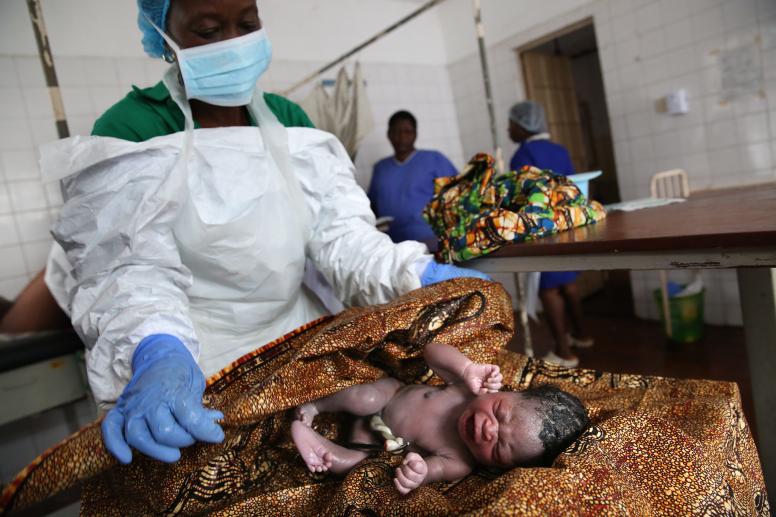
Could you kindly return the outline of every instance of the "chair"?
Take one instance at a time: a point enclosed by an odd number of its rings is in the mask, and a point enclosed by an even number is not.
[[[688,198],[690,193],[687,173],[681,169],[675,169],[657,173],[651,178],[650,187],[652,198]],[[672,336],[672,326],[667,288],[667,272],[664,270],[660,270],[660,284],[663,314],[666,333],[669,338]]]
[[[657,173],[652,177],[650,182],[651,196],[654,198],[687,198],[689,195],[689,184],[687,174],[683,169],[675,169]]]

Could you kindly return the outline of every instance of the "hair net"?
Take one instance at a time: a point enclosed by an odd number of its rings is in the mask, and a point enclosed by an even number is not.
[[[148,20],[149,19],[161,29],[166,31],[166,18],[170,3],[170,0],[137,0],[139,10],[138,19],[138,25],[143,35],[142,40],[143,47],[145,51],[149,56],[158,58],[162,56],[164,49],[164,41],[162,37],[153,27]]]
[[[537,102],[528,100],[518,103],[513,106],[510,111],[509,118],[514,122],[530,133],[542,133],[547,131],[547,126],[545,114],[543,107]]]

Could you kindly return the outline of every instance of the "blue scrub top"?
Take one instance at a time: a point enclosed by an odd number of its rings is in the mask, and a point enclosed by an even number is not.
[[[511,170],[518,171],[525,165],[529,165],[537,167],[541,169],[548,169],[558,174],[565,175],[570,175],[576,173],[568,152],[563,146],[546,139],[536,139],[538,140],[527,141],[523,143],[514,155],[510,163]]]
[[[431,228],[422,218],[422,211],[434,195],[434,179],[441,177],[456,176],[458,172],[451,162],[442,154],[436,151],[418,150],[404,163],[398,163],[394,157],[383,158],[374,167],[372,178],[368,193],[373,209],[378,217],[392,216],[395,220],[390,224],[389,235],[394,242],[409,240],[432,242],[437,238]]]
[[[510,166],[512,170],[519,171],[523,166],[528,165],[551,170],[557,174],[566,175],[574,174],[575,170],[568,152],[563,146],[552,142],[547,139],[538,139],[524,142],[517,151],[511,161]],[[575,281],[580,273],[572,271],[562,272],[541,272],[539,288],[543,290],[557,288]]]

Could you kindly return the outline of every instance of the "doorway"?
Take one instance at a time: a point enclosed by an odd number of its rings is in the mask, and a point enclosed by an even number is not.
[[[614,203],[620,201],[610,124],[594,26],[591,18],[517,49],[523,73],[527,98],[537,101],[545,107],[549,129],[553,140],[567,147],[578,172],[601,170],[603,175],[590,184],[591,197],[605,204]]]
[[[602,176],[590,183],[590,197],[604,204],[620,202],[620,198],[609,117],[593,19],[586,19],[516,49],[523,75],[526,97],[543,105],[546,111],[548,127],[552,140],[567,147],[577,172],[602,170]],[[581,295],[585,298],[585,312],[609,316],[633,316],[634,311],[630,285],[630,276],[627,271],[594,272],[588,271],[579,276],[578,287]]]

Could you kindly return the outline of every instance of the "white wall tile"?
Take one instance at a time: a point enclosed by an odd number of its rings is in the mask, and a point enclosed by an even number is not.
[[[45,78],[40,60],[36,57],[16,57],[14,60],[16,71],[20,86],[24,88],[31,87],[46,87]]]
[[[19,235],[19,242],[26,243],[50,239],[50,233],[51,221],[48,210],[38,210],[36,211],[23,212],[15,214],[16,225]]]
[[[640,56],[643,58],[647,58],[654,57],[661,54],[665,51],[665,35],[662,27],[658,27],[643,34],[639,41],[640,47]]]
[[[28,127],[27,119],[23,118],[11,119],[6,120],[0,119],[0,151],[7,150],[12,150],[28,148],[32,147],[32,141]]]
[[[638,22],[638,31],[645,32],[660,27],[663,22],[663,14],[667,15],[669,20],[676,19],[670,16],[670,11],[661,14],[661,6],[659,2],[654,1],[648,3],[636,10],[636,19]]]
[[[69,88],[74,87],[82,87],[90,85],[86,69],[89,67],[89,59],[74,57],[59,57],[55,59],[55,64],[58,82],[60,86]]]
[[[664,21],[669,17],[672,19],[678,20],[686,17],[691,14],[691,3],[687,1],[665,0],[659,0],[660,11]]]
[[[10,198],[6,184],[0,181],[0,214],[7,214],[12,213],[13,209],[11,203]],[[0,174],[0,178],[3,176]]]
[[[766,113],[754,113],[737,119],[737,131],[740,138],[741,142],[754,143],[765,141],[771,138],[771,133],[769,127],[768,117]]]
[[[86,115],[68,116],[68,124],[71,135],[90,135],[93,127],[96,120],[97,116],[93,114]]]
[[[141,87],[148,86],[146,85],[145,75],[146,63],[147,59],[143,58],[127,58],[114,60],[118,72],[119,84],[135,84]]]
[[[695,37],[699,39],[704,39],[709,37],[718,35],[724,32],[724,16],[722,8],[718,6],[709,6],[691,18],[690,18]]]
[[[116,86],[119,82],[119,76],[115,65],[114,60],[105,58],[91,58],[85,68],[86,78],[90,86]]]
[[[50,95],[48,89],[44,87],[26,87],[23,92],[27,116],[32,119],[41,118],[49,118],[53,117],[53,110]]]
[[[36,148],[42,144],[51,142],[58,139],[58,135],[55,121],[53,117],[49,118],[31,119],[28,122],[32,143]]]
[[[652,160],[655,154],[654,146],[652,137],[644,137],[634,138],[631,142],[631,148],[633,161],[637,163]]]
[[[720,5],[723,13],[724,25],[725,30],[729,31],[748,27],[755,24],[757,20],[757,10],[755,0],[727,0]]]
[[[51,239],[32,243],[23,243],[22,247],[27,273],[31,274],[35,274],[44,269],[51,247]]]
[[[631,39],[635,33],[636,29],[636,21],[632,13],[628,13],[624,15],[613,19],[612,23],[613,33],[615,44]]]
[[[709,150],[717,149],[737,145],[739,141],[739,131],[733,131],[731,127],[732,125],[729,120],[720,120],[711,122],[706,125],[706,142]]]
[[[617,65],[620,67],[626,66],[634,63],[640,59],[640,42],[636,39],[629,39],[631,40],[622,41],[617,44],[615,48],[617,59]]]
[[[2,215],[0,218],[0,247],[12,245],[16,245],[20,242],[19,235],[17,231],[13,216],[9,215]]]
[[[768,100],[762,93],[758,92],[758,93],[743,96],[735,99],[732,103],[735,114],[739,117],[750,114],[762,113],[768,110]]]
[[[161,59],[148,59],[145,63],[145,85],[137,85],[140,86],[151,86],[162,80],[164,74],[170,66]],[[295,76],[300,78],[304,76],[304,74],[300,74]]]
[[[711,181],[709,167],[709,163],[706,151],[705,150],[696,154],[679,156],[678,161],[678,165],[688,173],[691,185],[691,191],[695,191],[709,188],[711,185]]]
[[[670,131],[665,131],[655,134],[654,139],[655,155],[657,158],[674,157],[682,154],[683,149],[680,143],[682,132],[677,130]]]
[[[670,50],[679,48],[692,43],[694,34],[693,29],[693,22],[689,19],[682,19],[669,24],[664,27],[664,31],[666,39],[666,49]]]
[[[89,93],[94,109],[93,114],[97,117],[106,111],[124,97],[129,92],[123,92],[118,86],[113,85],[109,86],[95,86],[89,88]]]
[[[29,180],[38,179],[40,176],[38,168],[37,157],[35,153],[32,149],[20,149],[0,152],[0,156],[2,160],[4,174],[6,181],[25,180]]]
[[[667,75],[674,77],[683,75],[690,71],[696,70],[700,68],[697,48],[693,46],[687,46],[674,50],[664,55],[662,59],[667,60],[668,65],[667,70]]]
[[[720,95],[713,94],[704,97],[701,101],[703,105],[703,111],[705,122],[726,121],[731,121],[736,115],[733,104],[722,99]]]
[[[8,56],[0,56],[0,88],[19,88],[19,82],[14,63],[12,58]]]
[[[758,171],[772,168],[773,164],[769,142],[759,142],[761,143],[748,144],[741,147],[740,153],[743,167],[745,171]]]
[[[3,247],[0,253],[2,253],[3,260],[0,260],[0,279],[7,279],[13,277],[18,277],[27,274],[27,271],[24,257],[22,251],[21,245],[12,245],[14,246]]]
[[[41,183],[37,181],[20,181],[7,184],[11,201],[15,212],[45,209],[47,208],[47,203],[43,187]]]
[[[96,112],[91,93],[90,88],[83,86],[63,86],[61,89],[65,111],[68,119],[75,116],[89,115],[91,116]]]
[[[680,145],[684,154],[694,154],[706,151],[706,133],[705,126],[701,125],[691,127],[679,130],[679,135]]]
[[[26,117],[24,98],[21,89],[17,87],[13,88],[3,87],[5,88],[0,88],[0,118],[7,119],[17,119]]]
[[[740,171],[741,163],[740,151],[738,146],[710,150],[709,157],[710,173],[716,179],[727,177],[736,174]]]
[[[4,298],[7,300],[14,300],[29,281],[26,275],[17,277],[0,280],[0,297]],[[0,444],[0,450],[3,448]]]

